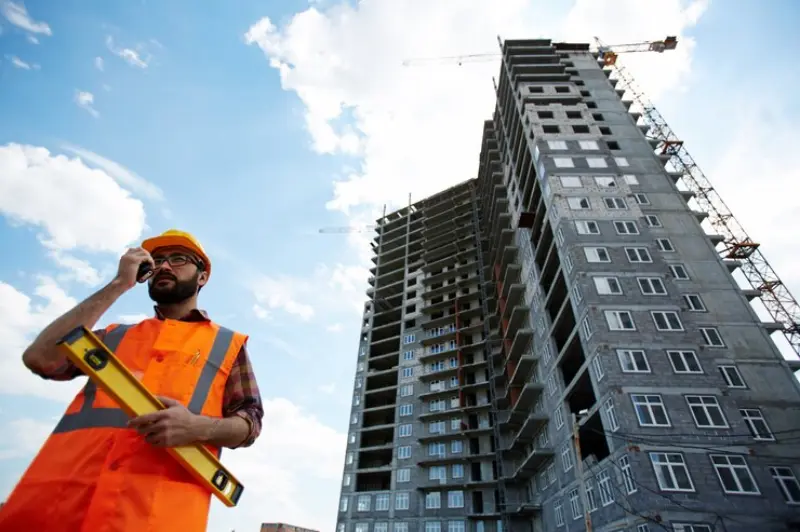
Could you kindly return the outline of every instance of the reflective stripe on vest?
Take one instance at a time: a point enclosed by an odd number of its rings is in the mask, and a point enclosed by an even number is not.
[[[120,408],[92,408],[98,387],[90,379],[84,388],[84,401],[80,410],[76,413],[64,415],[55,428],[53,433],[60,433],[89,428],[126,428],[130,417]],[[217,372],[224,362],[225,356],[233,340],[234,332],[224,327],[219,327],[207,360],[202,370],[188,407],[190,411],[196,414],[200,413],[205,402]],[[116,350],[125,334],[132,325],[119,325],[105,335],[104,342],[112,352]]]

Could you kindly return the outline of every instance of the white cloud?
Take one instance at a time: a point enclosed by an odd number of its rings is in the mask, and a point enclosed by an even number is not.
[[[325,394],[330,395],[336,392],[336,387],[335,383],[327,383],[329,384],[324,384],[319,386],[318,389],[319,392]]]
[[[31,33],[41,34],[49,36],[53,34],[47,22],[37,22],[32,19],[25,8],[24,4],[20,3],[16,3],[9,0],[4,0],[0,6],[0,10],[5,18],[12,24],[22,29]]]
[[[40,70],[40,65],[33,63],[28,63],[16,56],[10,55],[6,55],[6,58],[11,62],[13,66],[19,69],[28,70]]]
[[[336,323],[334,324],[328,325],[326,328],[327,331],[332,332],[338,332],[342,331],[343,328],[341,323]]]
[[[332,520],[336,516],[346,436],[325,425],[284,397],[264,400],[263,433],[251,448],[223,452],[222,461],[244,483],[245,491],[237,508],[229,509],[217,503],[213,504],[209,524],[209,532],[228,532],[233,529],[248,530],[265,521],[286,522],[326,532],[333,531]]]
[[[22,363],[21,356],[25,348],[42,329],[53,320],[76,305],[77,301],[64,292],[51,277],[39,277],[35,291],[36,301],[7,283],[0,281],[0,389],[4,394],[15,395],[32,395],[64,402],[70,400],[83,383],[75,381],[66,383],[46,381],[28,371]]]
[[[295,349],[289,343],[282,339],[277,337],[272,334],[268,334],[263,337],[264,341],[271,347],[276,350],[282,352],[292,358],[297,358],[300,356]]]
[[[362,165],[334,183],[334,196],[327,207],[349,214],[355,209],[405,205],[409,191],[419,198],[476,175],[482,121],[490,117],[495,102],[491,79],[498,74],[499,59],[480,63],[401,66],[405,58],[469,54],[497,50],[496,35],[506,38],[548,37],[590,42],[596,33],[610,43],[662,38],[668,34],[678,35],[681,43],[676,51],[648,55],[646,64],[636,62],[636,72],[647,89],[657,92],[680,85],[690,65],[691,41],[682,37],[682,32],[694,23],[705,4],[696,2],[683,9],[679,0],[577,1],[565,19],[555,20],[549,4],[515,0],[491,4],[476,0],[428,2],[423,0],[391,2],[361,2],[355,7],[339,4],[321,11],[313,6],[295,16],[279,29],[267,17],[255,23],[245,34],[245,42],[258,45],[268,57],[270,66],[279,71],[283,88],[297,93],[305,107],[306,124],[317,153],[353,153],[357,134]],[[531,35],[531,28],[550,28],[549,35]]]
[[[107,46],[110,51],[124,60],[132,66],[139,68],[147,68],[151,58],[151,54],[147,54],[143,58],[140,50],[136,50],[124,47],[120,48],[115,46],[112,36],[107,36],[106,41]]]
[[[99,57],[95,57],[94,62],[94,64],[97,70],[102,71],[100,72],[104,71],[104,62],[103,58],[98,56]]]
[[[364,281],[369,273],[361,267],[337,264],[332,267],[319,264],[310,277],[290,276],[261,276],[250,285],[258,304],[254,310],[257,315],[273,310],[279,310],[306,321],[311,320],[321,309],[328,315],[349,311],[352,315],[363,312],[364,294]]]
[[[75,102],[78,106],[82,108],[91,114],[95,118],[99,117],[99,112],[93,107],[94,101],[94,97],[92,93],[78,90],[75,95]]]
[[[164,199],[163,192],[159,187],[140,176],[131,170],[114,161],[113,161],[91,151],[77,146],[67,145],[63,145],[64,150],[78,156],[81,159],[103,170],[117,181],[121,185],[134,192],[146,198],[159,201]]]
[[[54,425],[53,421],[44,421],[27,418],[21,418],[10,421],[4,428],[5,434],[13,434],[14,438],[5,438],[3,445],[0,449],[0,460],[27,458],[37,453],[53,429]],[[2,494],[3,499],[8,494]]]
[[[58,275],[58,281],[75,281],[88,286],[93,287],[97,286],[104,280],[98,271],[87,261],[73,256],[56,249],[50,250],[50,256],[58,265],[66,270]]]
[[[144,205],[119,186],[104,170],[87,168],[79,159],[71,159],[63,155],[53,155],[45,148],[12,143],[0,147],[0,212],[11,221],[40,228],[44,232],[38,238],[51,249],[66,250],[81,248],[90,251],[105,251],[117,253],[131,242],[139,239],[145,224]]]
[[[40,42],[38,38],[33,35],[27,35],[26,38],[30,43],[35,44],[40,44]]]

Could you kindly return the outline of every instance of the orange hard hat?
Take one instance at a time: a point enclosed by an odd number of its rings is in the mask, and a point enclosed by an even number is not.
[[[197,254],[202,259],[209,278],[211,271],[211,261],[198,240],[190,233],[171,228],[160,235],[143,240],[141,247],[151,253],[158,248],[172,246],[178,246],[186,248]]]

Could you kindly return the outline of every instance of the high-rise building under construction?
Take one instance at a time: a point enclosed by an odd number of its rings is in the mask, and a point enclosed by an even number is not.
[[[776,283],[743,290],[731,274],[739,267],[758,271],[757,245],[707,233],[700,224],[708,215],[687,203],[699,192],[676,186],[680,179],[695,179],[698,170],[679,157],[683,145],[643,122],[589,45],[520,40],[503,42],[494,119],[485,122],[477,177],[379,219],[359,349],[336,532],[657,531],[691,532],[792,530],[800,520],[800,386],[770,335],[779,328],[796,340],[790,322],[762,322],[748,302],[758,296],[777,299],[776,317],[792,314],[794,299],[776,298]],[[716,210],[717,223],[731,222]]]

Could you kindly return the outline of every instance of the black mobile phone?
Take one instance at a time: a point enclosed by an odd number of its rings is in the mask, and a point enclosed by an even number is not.
[[[152,266],[149,262],[145,261],[140,264],[137,273],[137,282],[142,283],[146,281],[151,277],[154,272]]]

